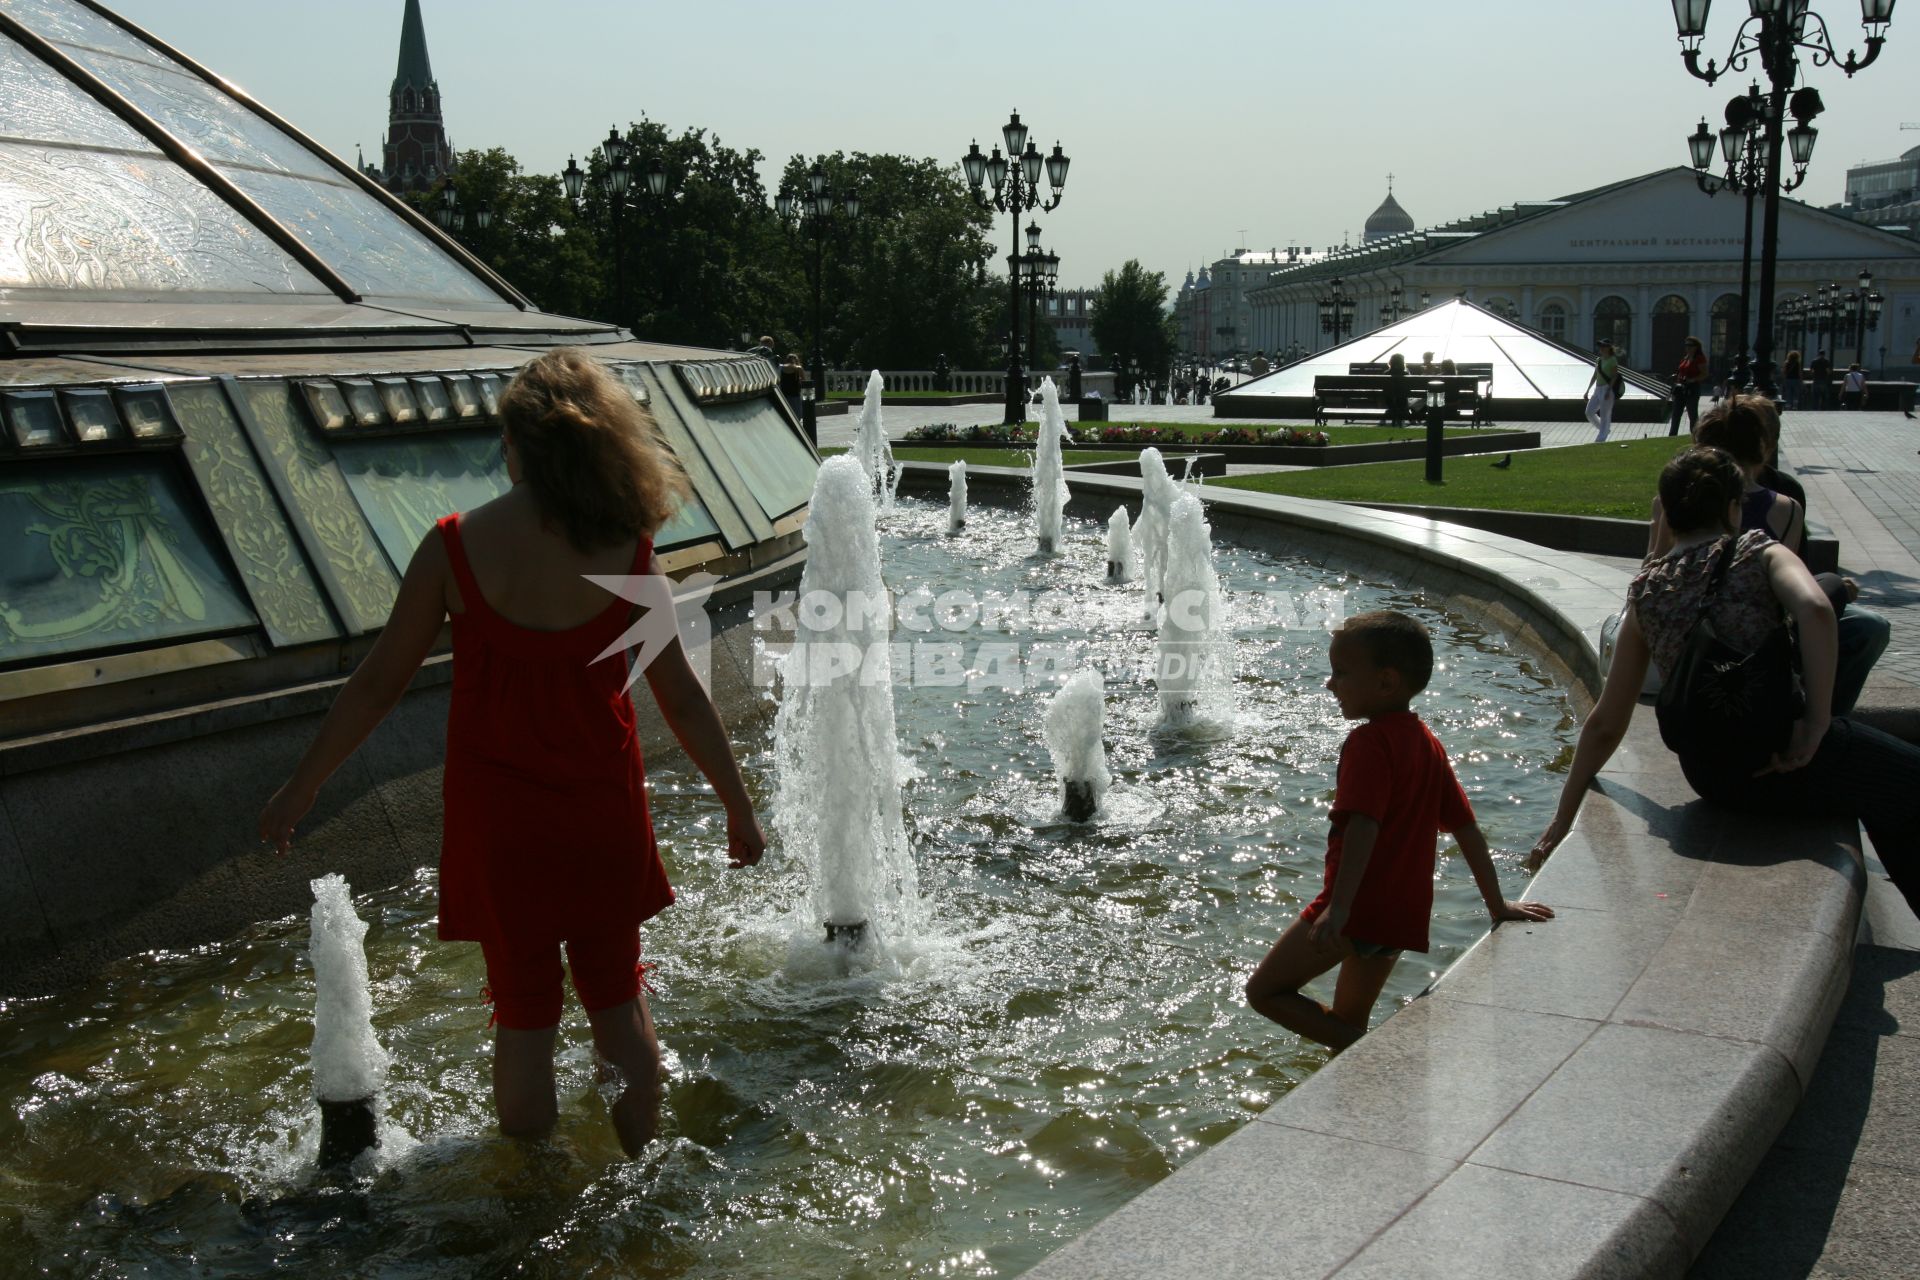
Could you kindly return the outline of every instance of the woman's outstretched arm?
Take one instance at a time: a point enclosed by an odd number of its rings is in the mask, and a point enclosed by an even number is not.
[[[1766,549],[1764,563],[1771,589],[1784,610],[1793,618],[1800,648],[1802,677],[1806,702],[1805,714],[1795,722],[1787,745],[1761,772],[1784,772],[1804,766],[1812,759],[1830,724],[1833,686],[1837,663],[1837,625],[1832,604],[1802,561],[1785,547],[1776,543]]]
[[[651,659],[643,673],[663,716],[689,757],[710,782],[727,813],[730,867],[755,866],[764,852],[765,838],[757,820],[723,722],[677,636]],[[646,611],[664,610],[665,618],[674,618],[671,585],[651,556],[639,606]]]
[[[1650,654],[1634,608],[1627,608],[1616,639],[1613,659],[1600,697],[1582,727],[1571,768],[1563,787],[1556,813],[1529,856],[1528,868],[1537,868],[1565,838],[1594,779],[1618,747],[1627,730],[1645,680]]]
[[[289,779],[269,801],[259,818],[259,837],[285,854],[289,849],[294,825],[310,810],[321,784],[345,761],[398,702],[440,634],[446,615],[446,589],[449,567],[443,540],[436,529],[423,539],[407,569],[389,619],[372,648],[337,695],[316,736]]]

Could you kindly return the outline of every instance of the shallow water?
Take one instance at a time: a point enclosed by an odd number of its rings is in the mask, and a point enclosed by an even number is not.
[[[382,1147],[356,1183],[331,1187],[310,1172],[319,1133],[307,1056],[312,995],[305,913],[213,946],[128,960],[84,991],[0,1007],[0,1274],[242,1276],[322,1260],[337,1275],[975,1276],[1016,1274],[1273,1103],[1325,1059],[1245,1008],[1239,989],[1254,962],[1319,884],[1333,769],[1345,727],[1324,691],[1325,633],[1264,625],[1237,635],[1236,724],[1214,733],[1154,734],[1159,699],[1124,670],[1152,654],[1153,632],[1136,628],[1140,585],[1105,585],[1104,526],[1069,518],[1062,556],[1036,559],[1028,517],[976,506],[960,539],[946,539],[946,504],[904,499],[881,531],[889,586],[1074,592],[1079,620],[1046,637],[1108,660],[1107,741],[1115,782],[1101,820],[1083,829],[1058,821],[1040,713],[1052,691],[897,687],[900,744],[918,772],[906,789],[908,830],[935,928],[888,965],[848,975],[815,943],[798,874],[774,849],[758,870],[725,869],[723,818],[698,777],[678,758],[652,768],[656,822],[681,901],[645,930],[671,1075],[665,1137],[639,1163],[621,1161],[596,1088],[584,1018],[571,1000],[561,1034],[561,1125],[552,1142],[520,1145],[493,1134],[478,948],[434,942],[432,871],[399,890],[362,895],[378,1033],[393,1055]],[[1518,860],[1548,814],[1575,727],[1567,698],[1536,664],[1475,624],[1428,609],[1418,594],[1223,546],[1215,559],[1230,611],[1249,617],[1256,593],[1284,587],[1317,604],[1411,609],[1434,627],[1440,667],[1417,705],[1452,752],[1513,894],[1524,884]],[[1464,863],[1447,855],[1439,868],[1433,953],[1402,958],[1375,1017],[1413,996],[1482,932],[1485,919]],[[771,753],[763,728],[742,749],[756,797],[771,795]],[[977,655],[979,631],[944,636]]]

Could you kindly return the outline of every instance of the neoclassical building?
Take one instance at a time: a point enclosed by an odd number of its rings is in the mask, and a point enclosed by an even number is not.
[[[1692,171],[1678,166],[1549,201],[1524,201],[1426,230],[1398,231],[1364,244],[1277,266],[1248,296],[1252,330],[1247,348],[1321,350],[1341,339],[1322,330],[1319,303],[1340,282],[1339,292],[1354,299],[1353,334],[1367,332],[1416,307],[1423,291],[1435,302],[1460,297],[1527,324],[1551,338],[1587,350],[1604,335],[1626,350],[1630,366],[1664,376],[1677,362],[1685,336],[1696,335],[1723,361],[1736,341],[1741,282],[1744,205],[1732,192],[1709,197],[1698,189]],[[1865,364],[1907,366],[1920,326],[1920,243],[1787,199],[1781,206],[1778,302],[1833,282],[1848,290],[1865,267],[1885,300],[1878,327],[1867,335]],[[1856,329],[1825,334],[1778,333],[1785,345],[1825,346],[1842,365],[1857,356]],[[1757,308],[1758,252],[1752,305]]]

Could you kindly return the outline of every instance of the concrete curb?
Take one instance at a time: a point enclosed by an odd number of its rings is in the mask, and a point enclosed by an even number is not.
[[[1852,823],[1770,823],[1712,809],[1695,800],[1643,710],[1571,835],[1537,879],[1536,892],[1560,912],[1554,922],[1492,930],[1429,990],[1243,1128],[1029,1271],[1035,1280],[1195,1277],[1639,1277],[1683,1275],[1800,1101],[1847,985],[1865,881]],[[1623,598],[1627,574],[1501,536],[1418,517],[1210,488],[1204,494],[1214,526],[1298,553],[1402,571],[1402,580],[1484,613],[1554,656],[1589,690],[1598,690],[1597,628]],[[1070,477],[1077,506],[1138,498],[1138,480]],[[975,483],[1025,484],[1022,472],[979,470]]]

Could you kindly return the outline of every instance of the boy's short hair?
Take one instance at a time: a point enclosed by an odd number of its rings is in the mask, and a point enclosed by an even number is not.
[[[1375,666],[1397,671],[1406,682],[1409,695],[1420,693],[1430,680],[1433,666],[1432,643],[1427,629],[1415,618],[1399,612],[1382,610],[1359,614],[1345,620],[1338,631],[1360,643]]]

